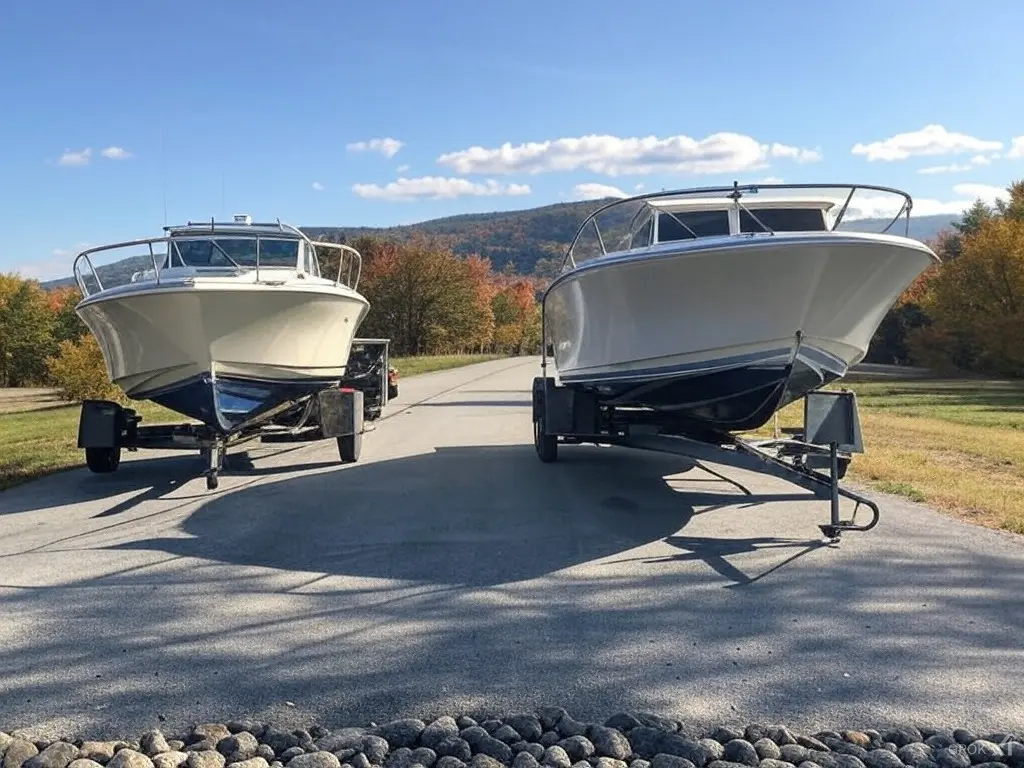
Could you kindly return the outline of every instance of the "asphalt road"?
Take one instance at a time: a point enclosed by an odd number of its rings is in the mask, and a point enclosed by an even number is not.
[[[0,729],[25,728],[42,736],[111,738],[247,715],[294,727],[316,721],[327,725],[470,711],[517,711],[539,705],[565,706],[580,719],[603,718],[625,707],[659,712],[697,723],[785,723],[799,728],[866,727],[909,721],[992,730],[1016,727],[1024,720],[1024,539],[964,525],[912,504],[884,498],[883,523],[867,534],[847,534],[837,549],[820,545],[816,525],[827,519],[827,505],[784,483],[729,470],[755,492],[753,499],[676,457],[597,447],[564,447],[558,464],[542,465],[533,454],[528,393],[537,360],[495,362],[406,380],[387,418],[367,437],[359,464],[339,466],[333,442],[258,448],[209,494],[193,455],[132,455],[111,477],[71,470],[0,494]]]

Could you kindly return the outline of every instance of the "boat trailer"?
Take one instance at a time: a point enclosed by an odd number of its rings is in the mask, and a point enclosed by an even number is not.
[[[353,371],[341,381],[340,386],[326,388],[312,395],[280,404],[236,426],[228,434],[195,422],[141,425],[142,418],[135,410],[107,400],[84,400],[81,407],[77,446],[85,450],[86,465],[94,473],[111,473],[119,468],[122,450],[198,450],[204,464],[207,490],[217,489],[228,449],[255,440],[263,442],[304,442],[335,438],[341,463],[353,463],[359,460],[366,423],[378,419],[389,400],[397,394],[396,373],[389,364],[389,339],[353,339],[357,360],[353,360]]]
[[[703,432],[672,421],[671,416],[645,408],[608,405],[586,390],[557,385],[552,377],[538,377],[533,380],[532,395],[534,445],[541,462],[556,462],[560,445],[577,444],[613,445],[678,455],[693,460],[701,469],[734,485],[747,495],[752,493],[737,482],[704,465],[708,462],[774,476],[810,491],[816,497],[830,500],[830,523],[818,525],[825,538],[837,543],[843,531],[869,531],[877,525],[880,515],[878,505],[863,496],[839,486],[854,453],[864,453],[863,439],[855,393],[848,391],[815,390],[804,397],[804,426],[789,437],[756,441],[744,439],[729,433]],[[843,520],[840,516],[840,496],[856,502],[851,518]],[[855,521],[861,504],[870,509],[871,519],[863,525]]]

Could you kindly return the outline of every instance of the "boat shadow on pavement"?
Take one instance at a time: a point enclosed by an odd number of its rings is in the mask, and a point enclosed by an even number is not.
[[[761,576],[747,576],[726,562],[726,556],[767,548],[793,548],[795,557],[824,545],[817,539],[759,536],[724,539],[679,535],[696,515],[740,504],[737,514],[750,514],[749,507],[810,497],[805,493],[743,495],[725,482],[705,475],[696,481],[700,490],[687,490],[689,464],[679,458],[602,448],[579,447],[556,467],[539,464],[531,446],[440,447],[428,453],[366,463],[247,487],[211,498],[181,522],[182,537],[155,538],[122,544],[128,549],[152,549],[175,555],[237,564],[342,576],[389,579],[460,586],[490,586],[527,580],[603,558],[630,558],[633,550],[661,541],[681,551],[677,558],[702,559],[734,585],[748,584]],[[234,468],[233,475],[265,474],[271,470]],[[709,484],[726,486],[719,492],[708,491]],[[807,535],[814,533],[812,521],[806,520]]]

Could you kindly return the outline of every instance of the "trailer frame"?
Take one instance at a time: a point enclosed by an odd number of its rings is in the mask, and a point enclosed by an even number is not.
[[[804,425],[789,436],[762,440],[749,440],[730,433],[711,432],[676,420],[670,412],[605,404],[595,393],[579,388],[557,385],[554,378],[543,375],[532,380],[532,414],[535,450],[542,463],[556,462],[560,445],[583,444],[611,445],[678,455],[691,459],[701,469],[740,488],[749,496],[751,492],[734,480],[707,466],[705,462],[771,475],[810,491],[816,497],[830,501],[830,521],[818,526],[824,536],[836,544],[844,531],[869,531],[879,523],[880,513],[877,503],[840,485],[854,453],[865,453],[855,392],[847,390],[815,390],[804,397]],[[850,518],[840,518],[840,496],[857,503]],[[861,504],[870,509],[871,519],[863,525],[855,521]]]
[[[188,422],[141,425],[142,417],[134,409],[109,400],[92,399],[81,402],[77,446],[85,451],[86,465],[94,473],[104,474],[116,471],[120,464],[122,451],[136,452],[140,450],[197,450],[206,467],[203,472],[208,490],[217,489],[228,449],[256,440],[263,442],[308,442],[334,438],[337,443],[340,462],[353,463],[359,460],[367,422],[378,420],[390,398],[396,394],[390,384],[390,338],[355,338],[352,345],[367,344],[376,347],[380,353],[381,377],[346,376],[335,386],[327,387],[311,395],[282,403],[237,426],[230,433],[224,433],[203,424]]]
[[[133,409],[113,401],[93,399],[83,401],[80,413],[77,446],[84,449],[87,467],[94,473],[106,474],[116,471],[120,464],[122,451],[136,452],[140,450],[198,450],[206,466],[204,473],[208,490],[217,489],[228,449],[256,440],[271,442],[282,437],[303,441],[336,439],[341,463],[355,463],[361,455],[362,437],[365,432],[363,394],[360,390],[330,387],[320,391],[309,397],[298,423],[290,426],[273,423],[273,417],[304,401],[287,402],[253,420],[240,425],[230,433],[221,433],[206,425],[190,422],[141,425],[142,417]],[[309,419],[315,405],[317,416],[314,422]]]

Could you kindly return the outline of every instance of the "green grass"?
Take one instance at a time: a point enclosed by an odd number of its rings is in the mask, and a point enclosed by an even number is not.
[[[411,357],[394,357],[390,359],[390,364],[398,370],[400,378],[431,372],[456,368],[471,364],[493,360],[502,359],[508,356],[493,354],[461,354],[456,355],[421,356]]]
[[[4,489],[53,472],[84,465],[84,454],[76,445],[80,407],[76,403],[64,406],[40,410],[0,413],[0,492]],[[399,370],[400,380],[419,374],[448,369],[505,357],[501,355],[449,355],[445,356],[402,357],[392,358],[391,363]],[[143,416],[143,424],[182,421],[180,415],[149,402],[135,400],[130,406]]]
[[[866,454],[854,456],[847,476],[872,488],[928,504],[956,516],[983,525],[1024,534],[1024,382],[986,380],[916,379],[905,381],[850,381],[842,384],[856,392],[860,409]],[[780,412],[779,427],[799,426],[802,420],[802,401]],[[771,425],[757,433],[771,434]]]

